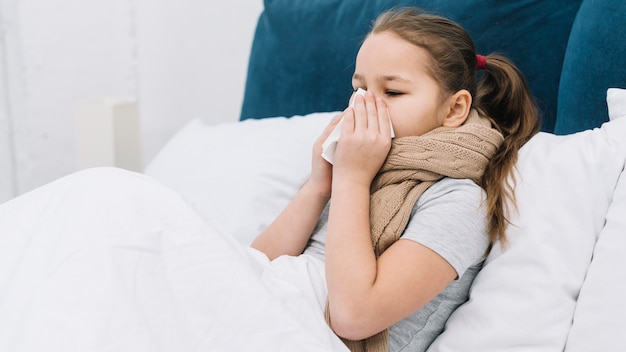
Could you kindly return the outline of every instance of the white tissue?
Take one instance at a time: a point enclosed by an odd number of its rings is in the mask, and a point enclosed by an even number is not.
[[[331,164],[333,164],[335,150],[340,136],[343,125],[343,118],[332,131],[324,142],[322,146],[322,157]],[[359,87],[355,93],[354,92],[354,97],[360,95],[365,96],[366,91]],[[395,137],[392,124],[390,119],[390,124],[391,138]],[[351,103],[350,102],[350,107],[353,107],[354,103],[354,98]]]
[[[322,157],[332,165],[334,160],[334,155],[343,124],[343,118],[333,130],[324,142],[322,146]]]

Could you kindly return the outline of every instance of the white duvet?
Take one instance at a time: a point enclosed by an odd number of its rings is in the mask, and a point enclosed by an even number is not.
[[[151,351],[347,351],[325,322],[322,315],[326,294],[323,279],[323,263],[311,257],[283,257],[270,263],[262,254],[246,247],[208,223],[178,195],[145,176],[120,170],[103,168],[84,171],[61,179],[0,206],[0,351]]]

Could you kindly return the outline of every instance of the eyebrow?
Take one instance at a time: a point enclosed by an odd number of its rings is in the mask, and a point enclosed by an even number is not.
[[[407,79],[400,76],[394,75],[387,75],[379,78],[379,80],[384,81],[396,81],[406,83],[410,82],[411,81]],[[353,75],[353,79],[360,81],[363,81],[363,77],[356,73]]]

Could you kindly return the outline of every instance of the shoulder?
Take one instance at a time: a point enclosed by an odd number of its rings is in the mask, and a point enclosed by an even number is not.
[[[414,207],[411,218],[401,238],[412,240],[428,247],[438,253],[453,265],[459,276],[470,266],[481,261],[489,243],[487,232],[488,221],[484,202],[486,198],[484,190],[470,180],[444,178],[429,188],[420,198]]]
[[[447,202],[462,201],[462,203],[471,204],[475,205],[480,204],[486,199],[486,194],[484,190],[474,182],[468,179],[444,178],[433,185],[421,196],[416,205],[417,208],[431,202],[439,200],[444,203]]]
[[[462,179],[444,178],[429,188],[418,200],[413,209],[410,221],[420,223],[427,228],[438,228],[445,230],[467,228],[477,231],[483,231],[487,223],[485,202],[486,198],[486,193],[482,188],[470,180]]]

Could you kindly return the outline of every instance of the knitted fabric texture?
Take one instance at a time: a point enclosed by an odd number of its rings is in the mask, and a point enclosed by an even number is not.
[[[492,128],[490,120],[479,115],[476,110],[472,109],[465,123],[459,127],[439,127],[421,136],[402,137],[394,139],[388,156],[372,184],[370,206],[370,223],[372,242],[376,256],[380,256],[387,248],[400,238],[408,222],[414,205],[420,196],[433,184],[444,177],[470,179],[480,185],[486,166],[503,141],[503,136],[496,130]],[[342,339],[351,351],[382,352],[388,350],[388,329],[363,340],[357,341]],[[331,322],[327,301],[325,314],[327,322]]]

